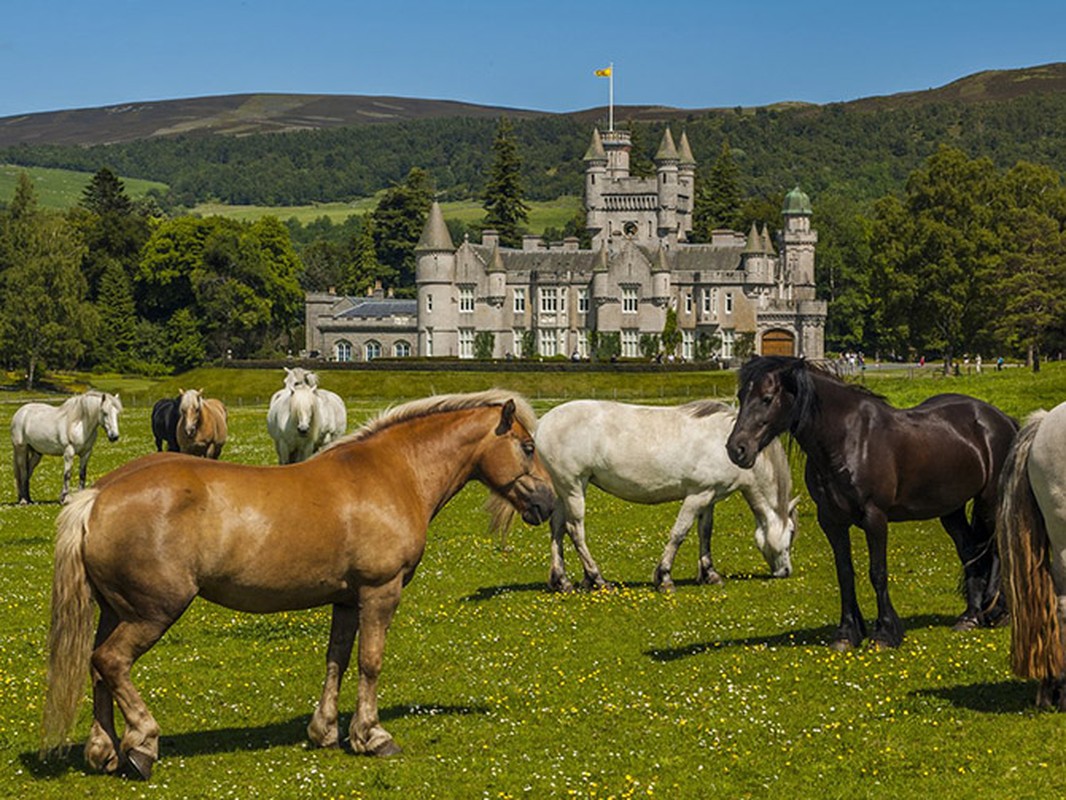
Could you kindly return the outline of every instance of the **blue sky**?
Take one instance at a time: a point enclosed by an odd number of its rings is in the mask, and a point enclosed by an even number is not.
[[[5,0],[0,27],[0,116],[139,101],[249,92],[278,92],[387,95],[444,99],[552,111],[576,110],[607,104],[607,80],[593,77],[593,69],[615,63],[615,103],[668,105],[687,108],[722,107],[799,100],[821,103],[939,86],[973,72],[1066,61],[1066,3],[1062,0],[897,0],[893,2],[797,0],[723,3],[716,0],[485,1],[343,0],[182,0]]]

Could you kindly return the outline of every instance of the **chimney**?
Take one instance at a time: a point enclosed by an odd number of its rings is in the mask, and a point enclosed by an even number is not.
[[[497,247],[499,244],[499,235],[497,230],[491,229],[486,229],[482,231],[481,244],[486,247],[493,248]]]

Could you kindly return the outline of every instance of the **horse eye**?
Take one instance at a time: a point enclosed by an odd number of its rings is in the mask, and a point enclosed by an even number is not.
[[[764,405],[770,405],[773,401],[773,397],[770,395],[766,395],[762,397],[762,401]]]
[[[535,450],[535,444],[531,441],[527,441],[522,443],[522,449],[525,455],[530,457],[534,454]]]

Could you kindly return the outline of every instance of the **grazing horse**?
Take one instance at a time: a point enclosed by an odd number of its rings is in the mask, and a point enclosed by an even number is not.
[[[997,534],[1008,606],[1011,616],[1011,666],[1016,675],[1040,680],[1036,701],[1038,706],[1066,711],[1066,571],[1066,475],[1062,469],[1066,459],[1066,402],[1049,411],[1038,411],[1031,415],[1017,437],[1001,479],[1001,495],[997,526]]]
[[[252,466],[152,454],[119,468],[75,499],[57,521],[47,697],[42,726],[42,754],[63,745],[74,723],[91,663],[94,719],[85,755],[92,768],[147,778],[158,755],[160,729],[129,677],[132,664],[158,641],[198,595],[233,610],[266,614],[331,604],[333,613],[322,696],[307,729],[312,743],[320,748],[339,745],[338,694],[358,631],[358,703],[348,732],[355,752],[387,756],[400,750],[378,719],[377,688],[386,634],[404,586],[411,580],[424,552],[427,528],[436,513],[472,478],[489,486],[495,521],[503,525],[516,510],[529,524],[539,524],[549,517],[554,501],[549,478],[535,451],[532,433],[536,419],[526,400],[495,390],[476,394],[437,396],[396,407],[304,463],[283,467]],[[113,723],[115,701],[126,723],[120,740]],[[92,633],[93,601],[101,607],[95,641]]]
[[[967,608],[954,624],[957,631],[1000,621],[1005,613],[998,596],[999,566],[994,539],[999,477],[1018,426],[1014,420],[990,404],[959,394],[939,394],[910,409],[896,409],[869,391],[843,381],[801,359],[780,356],[753,358],[742,367],[738,375],[739,415],[726,445],[731,459],[741,467],[750,467],[761,449],[787,430],[807,455],[805,480],[817,507],[818,519],[833,550],[841,598],[841,619],[832,647],[842,650],[858,645],[868,632],[856,599],[849,530],[853,524],[866,532],[871,576],[879,612],[870,637],[875,644],[898,647],[904,632],[888,593],[887,552],[888,522],[937,518],[951,537],[963,566]],[[972,519],[967,521],[966,504],[973,499]]]
[[[176,397],[159,399],[154,405],[151,416],[151,425],[157,451],[162,451],[164,442],[167,450],[176,452],[180,450],[177,435],[178,424],[181,417],[180,412],[181,395]]]
[[[557,500],[552,519],[552,554],[549,584],[554,590],[572,590],[563,562],[562,539],[567,532],[580,557],[588,586],[603,587],[605,582],[586,545],[584,526],[586,489],[589,483],[625,501],[653,504],[682,500],[682,505],[653,578],[656,588],[673,591],[671,571],[676,552],[697,519],[700,548],[697,582],[720,583],[722,579],[714,568],[710,547],[715,503],[740,490],[756,517],[755,541],[775,577],[786,577],[791,573],[790,548],[795,531],[795,499],[791,499],[791,476],[784,448],[776,441],[757,457],[753,470],[740,469],[729,460],[724,445],[737,414],[730,407],[713,401],[698,401],[678,407],[638,406],[606,401],[580,400],[561,404],[545,414],[538,424],[537,447],[552,478]]]
[[[267,414],[267,430],[274,442],[280,464],[296,463],[307,459],[313,454],[344,434],[347,426],[347,411],[343,401],[336,393],[320,388],[315,388],[310,382],[300,381],[275,392],[271,399]]]
[[[227,438],[227,411],[222,402],[213,398],[204,398],[202,389],[191,390],[179,390],[180,399],[179,408],[180,420],[177,427],[177,441],[180,452],[196,456],[214,459],[219,458]]]
[[[96,440],[98,426],[103,428],[109,441],[117,441],[119,437],[118,417],[123,409],[119,396],[93,390],[68,399],[59,407],[34,402],[23,405],[15,413],[11,421],[15,483],[20,504],[30,504],[30,479],[42,455],[61,455],[64,460],[63,485],[59,500],[63,502],[68,498],[74,457],[79,456],[79,488],[84,489],[89,459]]]

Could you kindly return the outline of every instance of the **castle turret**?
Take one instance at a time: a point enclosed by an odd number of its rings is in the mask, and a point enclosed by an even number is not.
[[[692,215],[694,207],[696,163],[685,131],[683,131],[678,145],[678,217],[679,239],[686,242],[692,230]]]
[[[671,290],[671,273],[666,248],[660,245],[651,268],[652,290],[652,298],[656,305],[667,306]]]
[[[815,296],[815,280],[814,267],[817,232],[811,229],[810,220],[813,213],[810,201],[807,195],[797,186],[786,195],[782,210],[784,225],[781,237],[781,262],[784,272],[784,282],[792,286],[792,296],[797,300],[813,300]]]
[[[773,283],[773,272],[764,242],[753,221],[750,229],[745,247],[741,256],[743,268],[747,276],[747,282],[753,284],[760,284]]]
[[[457,323],[456,310],[453,298],[456,275],[456,258],[455,249],[438,203],[434,200],[418,243],[415,248],[416,266],[415,276],[418,296],[419,354],[423,356],[443,355],[449,352],[444,346],[454,350],[454,340]]]
[[[488,278],[488,288],[487,301],[491,306],[499,307],[503,305],[506,294],[506,273],[499,247],[495,247],[486,269]]]
[[[594,128],[590,145],[584,156],[585,166],[585,190],[586,226],[592,238],[596,238],[606,225],[604,194],[606,190],[608,158],[599,131]]]
[[[678,186],[679,156],[669,127],[664,133],[662,141],[654,159],[656,167],[659,204],[657,217],[659,238],[675,244],[678,239]]]

